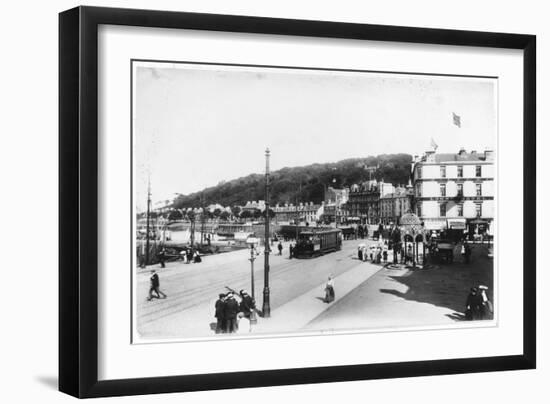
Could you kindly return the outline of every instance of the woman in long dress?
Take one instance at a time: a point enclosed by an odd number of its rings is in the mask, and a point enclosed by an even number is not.
[[[330,275],[326,283],[325,290],[325,303],[329,303],[335,300],[334,282],[332,275]]]

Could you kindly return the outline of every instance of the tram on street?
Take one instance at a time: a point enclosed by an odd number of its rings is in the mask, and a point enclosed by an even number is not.
[[[341,229],[318,229],[313,231],[303,231],[299,233],[294,251],[293,256],[297,258],[310,258],[319,256],[328,253],[340,250],[342,245],[342,233]]]

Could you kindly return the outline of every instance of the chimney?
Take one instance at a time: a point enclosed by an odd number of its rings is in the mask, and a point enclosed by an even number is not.
[[[466,152],[465,148],[461,147],[458,154],[459,156],[463,156],[467,153]]]
[[[493,161],[494,159],[494,151],[492,150],[485,150],[484,153],[486,162],[487,161]]]

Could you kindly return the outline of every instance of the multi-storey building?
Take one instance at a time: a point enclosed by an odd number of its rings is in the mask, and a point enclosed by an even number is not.
[[[416,158],[412,165],[412,172],[414,191],[414,210],[424,223],[426,229],[436,230],[449,229],[467,229],[471,232],[484,232],[490,229],[494,215],[494,152],[490,150],[480,153],[473,151],[468,153],[462,148],[458,154],[427,152],[420,158]]]
[[[411,210],[413,194],[413,189],[412,185],[405,187],[396,187],[393,193],[386,194],[380,197],[380,206],[379,210],[381,223],[386,225],[391,224],[399,224],[399,220],[403,215]]]
[[[319,218],[319,210],[321,205],[310,202],[306,203],[300,203],[299,205],[289,204],[285,204],[283,205],[277,204],[272,208],[275,214],[275,219],[277,223],[293,222],[297,221],[311,224],[317,222]]]
[[[257,201],[247,201],[247,203],[243,206],[242,207],[242,211],[252,211],[257,210],[264,211],[266,205],[264,200],[259,200]]]
[[[379,207],[380,209],[380,197],[394,192],[394,188],[392,184],[371,180],[360,184],[354,184],[350,189],[347,207],[348,212],[350,216],[360,218],[363,223],[374,224],[378,224],[380,221]]]
[[[349,194],[349,188],[337,189],[332,187],[328,187],[325,192],[325,197],[322,211],[323,219],[328,222],[341,223],[347,218],[347,212],[346,208],[348,200]]]

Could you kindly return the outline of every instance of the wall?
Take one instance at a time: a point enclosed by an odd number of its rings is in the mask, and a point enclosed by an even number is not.
[[[1,84],[2,124],[0,163],[2,178],[3,245],[9,253],[2,265],[4,276],[2,295],[2,325],[0,351],[3,386],[0,393],[3,402],[12,403],[27,402],[56,403],[75,402],[70,398],[56,391],[57,359],[57,27],[57,13],[78,4],[74,1],[41,2],[31,0],[24,2],[5,2],[2,8],[3,20],[0,26],[2,42]],[[230,2],[222,0],[89,1],[88,5],[165,9],[371,23],[538,34],[538,88],[539,134],[549,134],[550,129],[541,112],[549,110],[550,32],[544,2],[529,0],[513,2],[467,0],[451,4],[434,0],[373,2],[284,0],[268,1],[243,0]],[[305,402],[358,402],[411,403],[517,402],[529,396],[542,403],[550,375],[548,308],[550,304],[549,293],[539,293],[539,366],[538,370],[341,383],[198,393],[110,399],[110,403],[221,403],[252,402],[256,403]],[[539,201],[550,199],[548,184],[542,185],[543,170],[548,173],[548,159],[539,158]],[[544,292],[550,276],[539,261],[538,282]],[[539,136],[538,153],[550,150],[550,137]],[[548,225],[548,210],[539,209],[539,230]],[[550,245],[549,236],[539,232],[539,246]],[[233,352],[225,360],[236,360],[248,352]],[[336,345],[329,354],[339,354]],[[28,237],[39,242],[30,246]]]

